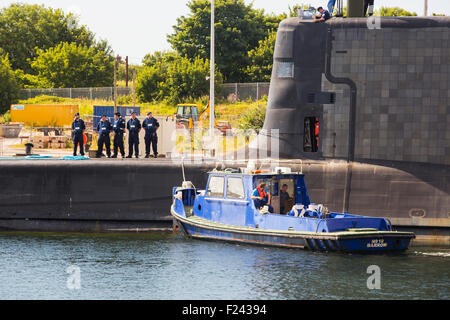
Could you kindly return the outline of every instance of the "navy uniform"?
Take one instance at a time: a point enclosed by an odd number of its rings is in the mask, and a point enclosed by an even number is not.
[[[112,125],[108,119],[104,120],[106,121],[100,121],[97,126],[97,130],[99,134],[98,145],[97,157],[100,158],[102,154],[103,150],[103,144],[105,144],[108,158],[112,157],[111,156],[111,152],[110,148],[111,144],[110,137],[110,133],[112,129]]]
[[[74,147],[73,156],[77,156],[77,150],[78,144],[80,147],[80,152],[81,156],[84,156],[84,139],[83,135],[85,128],[86,130],[85,124],[83,120],[79,118],[79,114],[75,114],[76,119],[75,119],[72,124],[73,136],[73,141]]]
[[[120,151],[122,155],[123,159],[125,157],[124,140],[124,136],[126,125],[125,120],[121,117],[120,113],[115,113],[118,118],[114,121],[113,128],[115,134],[114,137],[114,153],[113,158],[117,158],[118,154],[118,151]]]
[[[153,152],[156,159],[158,154],[157,149],[157,145],[158,141],[157,130],[160,126],[159,122],[155,118],[151,117],[153,118],[146,118],[143,122],[142,126],[145,130],[145,136],[146,154],[146,158],[150,158],[150,143],[152,146]],[[150,112],[149,115],[151,114]]]
[[[127,126],[127,128],[129,132],[129,137],[128,141],[129,145],[129,154],[127,158],[132,158],[133,152],[133,147],[134,149],[136,158],[139,158],[139,133],[141,129],[141,124],[139,120],[137,118],[133,119],[132,118],[128,121]]]

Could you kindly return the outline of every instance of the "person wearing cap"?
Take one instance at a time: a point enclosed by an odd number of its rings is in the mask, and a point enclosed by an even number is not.
[[[136,158],[139,158],[139,133],[141,129],[141,124],[139,120],[136,116],[136,112],[133,112],[130,119],[127,124],[127,128],[129,133],[129,137],[128,141],[129,145],[129,154],[127,158],[132,158],[133,152],[133,147],[134,149]]]
[[[114,153],[112,157],[113,158],[117,158],[118,156],[118,151],[120,151],[122,155],[122,158],[125,158],[124,140],[124,136],[126,125],[125,121],[121,116],[121,115],[118,111],[115,115],[115,120],[113,125],[113,129],[115,134],[113,144],[114,142]]]
[[[98,144],[97,158],[101,158],[103,151],[103,144],[105,144],[107,155],[109,159],[111,157],[111,153],[110,146],[111,145],[110,138],[110,133],[112,129],[112,126],[106,115],[103,115],[100,122],[98,123],[97,128],[97,132],[99,133]]]
[[[80,152],[81,156],[84,156],[84,139],[83,134],[86,128],[84,122],[80,117],[79,113],[75,113],[75,118],[72,124],[73,137],[73,141],[74,147],[73,156],[77,156],[77,152],[78,144],[80,147]]]
[[[143,122],[142,126],[145,130],[145,136],[146,154],[145,158],[149,158],[150,156],[150,144],[152,145],[153,153],[155,159],[158,156],[157,147],[158,140],[157,131],[159,129],[160,125],[156,118],[153,117],[151,112],[147,113],[147,117]]]

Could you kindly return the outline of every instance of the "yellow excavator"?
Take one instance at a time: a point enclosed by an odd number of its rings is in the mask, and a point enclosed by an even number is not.
[[[209,102],[208,105],[200,114],[198,111],[200,106],[193,104],[181,104],[177,106],[176,121],[177,128],[191,129],[196,128],[205,128],[209,127],[210,123],[210,112],[211,110]],[[224,133],[228,130],[231,130],[231,124],[227,121],[215,121],[215,127]]]

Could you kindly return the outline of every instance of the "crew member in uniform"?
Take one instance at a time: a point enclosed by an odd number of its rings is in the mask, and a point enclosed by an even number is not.
[[[107,155],[109,159],[111,156],[111,152],[110,148],[111,144],[110,139],[110,133],[112,129],[112,126],[106,115],[103,115],[100,122],[99,122],[97,126],[97,130],[99,134],[98,145],[97,158],[101,158],[103,150],[103,144],[105,144]]]
[[[113,158],[117,158],[118,156],[118,151],[120,151],[122,155],[122,158],[125,158],[124,140],[124,136],[126,125],[125,120],[122,118],[120,113],[116,113],[115,116],[115,120],[113,126],[114,134],[115,132],[114,139],[114,153],[112,157]]]
[[[145,130],[145,136],[146,154],[145,158],[149,158],[150,156],[150,144],[152,145],[153,153],[155,159],[158,156],[157,147],[158,140],[157,131],[159,129],[160,125],[156,118],[153,118],[152,114],[150,111],[147,115],[147,117],[143,122],[142,126]]]
[[[73,136],[73,141],[74,147],[73,156],[77,156],[77,150],[78,144],[80,147],[80,152],[81,156],[84,156],[84,139],[83,134],[86,128],[84,122],[80,117],[79,113],[75,113],[75,118],[72,124]]]
[[[315,16],[314,18],[314,22],[323,22],[331,18],[331,15],[329,11],[324,9],[321,7],[320,6],[317,10],[320,14]]]
[[[140,121],[136,118],[136,112],[133,112],[130,119],[127,124],[127,128],[129,132],[129,140],[128,138],[129,146],[129,154],[127,158],[132,158],[133,152],[133,147],[134,149],[136,158],[139,158],[139,133],[141,129],[141,125]]]

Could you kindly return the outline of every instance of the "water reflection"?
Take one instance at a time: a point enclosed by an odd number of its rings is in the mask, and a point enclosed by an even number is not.
[[[410,250],[407,254],[370,256],[342,254],[325,254],[298,250],[269,248],[214,242],[187,240],[167,235],[96,235],[22,234],[0,234],[0,298],[5,299],[224,299],[450,299],[449,249],[437,249],[423,248]],[[66,268],[71,265],[77,265],[81,271],[81,291],[69,291],[66,286],[67,277]],[[368,278],[367,269],[371,265],[378,265],[382,272],[382,290],[368,290],[366,284]]]

